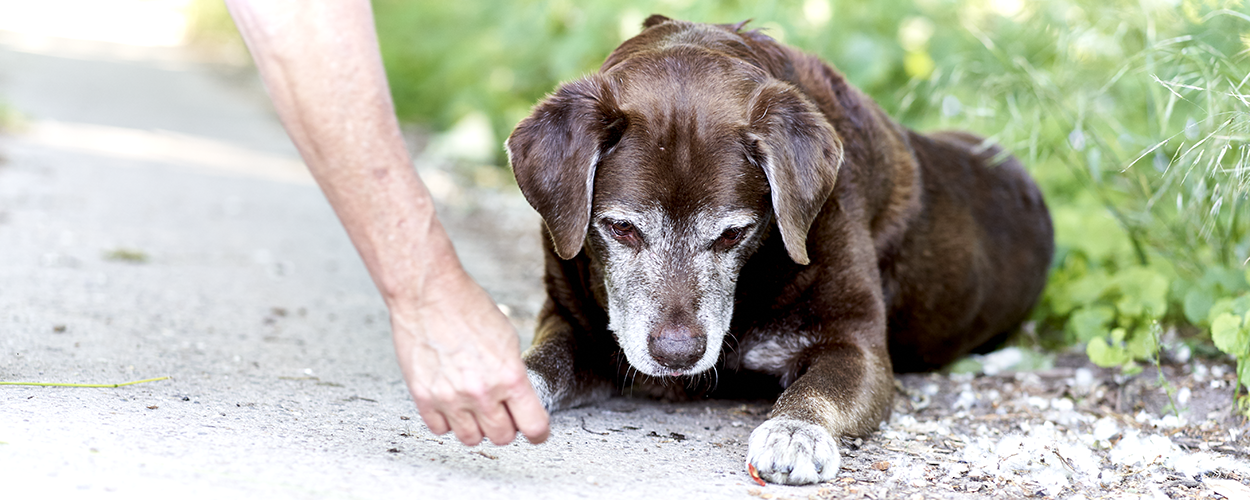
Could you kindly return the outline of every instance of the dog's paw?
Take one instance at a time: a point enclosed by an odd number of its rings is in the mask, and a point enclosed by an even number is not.
[[[549,412],[553,409],[554,401],[553,390],[549,383],[543,376],[531,369],[527,369],[527,374],[529,381],[545,410]]]
[[[840,468],[840,457],[834,437],[822,427],[790,418],[779,417],[768,420],[753,431],[750,437],[747,459],[748,464],[754,465],[761,477],[769,482],[796,485],[828,481],[835,478]]]

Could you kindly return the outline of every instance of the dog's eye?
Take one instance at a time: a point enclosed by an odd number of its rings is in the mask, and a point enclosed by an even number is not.
[[[614,221],[609,225],[609,229],[613,236],[619,239],[627,238],[633,234],[635,230],[634,225],[627,221]]]
[[[726,229],[720,236],[715,243],[715,246],[720,249],[726,249],[731,247],[740,241],[746,233],[746,228],[739,227]]]

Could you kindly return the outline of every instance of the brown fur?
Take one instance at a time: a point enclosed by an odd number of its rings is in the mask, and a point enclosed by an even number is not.
[[[516,128],[507,145],[520,188],[545,220],[547,301],[525,363],[551,383],[554,409],[598,399],[629,384],[629,368],[609,331],[601,256],[604,243],[590,230],[591,207],[608,201],[658,204],[679,219],[699,207],[747,207],[775,216],[739,274],[729,344],[722,351],[717,390],[739,389],[764,379],[784,389],[772,413],[824,426],[833,436],[869,433],[889,414],[892,372],[936,369],[1018,326],[1041,294],[1053,250],[1052,225],[1040,192],[1016,160],[984,146],[981,139],[964,133],[917,134],[894,123],[868,98],[822,61],[737,26],[692,24],[653,15],[640,35],[625,42],[607,58],[600,72],[561,87]],[[768,339],[805,338],[807,346],[781,366],[754,375],[743,370],[743,354]]]

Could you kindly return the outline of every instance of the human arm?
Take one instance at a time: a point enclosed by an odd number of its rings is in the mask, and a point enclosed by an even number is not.
[[[451,430],[464,444],[475,445],[485,436],[498,445],[512,441],[518,429],[534,444],[547,439],[549,419],[528,381],[513,328],[484,290],[465,273],[437,216],[430,195],[413,168],[399,130],[377,44],[369,0],[306,2],[295,0],[225,0],[251,52],[281,120],[308,167],[346,229],[390,311],[395,348],[406,383],[427,426],[438,435]]]

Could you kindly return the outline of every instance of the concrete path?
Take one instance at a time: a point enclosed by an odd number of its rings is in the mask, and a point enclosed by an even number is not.
[[[555,415],[549,443],[466,448],[453,438],[432,436],[420,422],[394,363],[385,308],[333,214],[301,166],[253,76],[193,63],[175,49],[145,49],[0,35],[0,98],[27,118],[23,130],[0,137],[0,381],[109,384],[165,376],[168,380],[117,388],[0,387],[0,498],[507,498],[745,496],[749,480],[742,468],[746,434],[762,419],[763,406],[722,403],[676,406],[629,400]],[[540,292],[537,219],[513,189],[478,189],[463,180],[463,172],[433,169],[423,172],[443,199],[444,218],[470,271],[507,307],[527,343]]]

